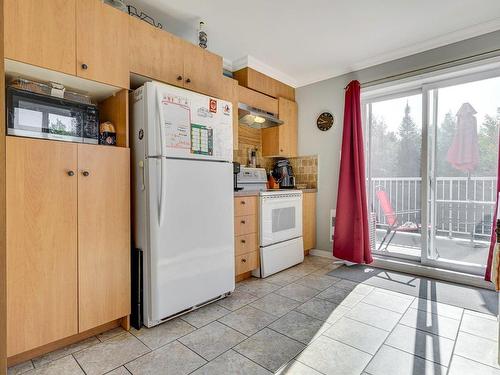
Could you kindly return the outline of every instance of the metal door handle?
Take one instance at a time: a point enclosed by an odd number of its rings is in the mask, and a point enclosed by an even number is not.
[[[67,170],[67,175],[71,177],[74,176],[74,171],[70,170],[68,172]]]
[[[244,258],[241,260],[244,264],[246,261],[246,259]]]
[[[177,78],[178,81],[181,81],[183,78],[180,74]]]
[[[245,224],[247,222],[245,220],[241,220],[241,224]]]
[[[247,242],[243,239],[242,238],[241,243],[245,244]]]
[[[244,205],[247,203],[245,201],[241,201],[241,204]]]
[[[82,174],[84,177],[87,177],[91,174],[87,171],[83,171]]]
[[[187,78],[186,81],[186,83],[190,83],[191,82],[190,78]]]
[[[87,70],[88,69],[88,65],[84,63],[84,64],[81,65],[81,67],[83,70]]]

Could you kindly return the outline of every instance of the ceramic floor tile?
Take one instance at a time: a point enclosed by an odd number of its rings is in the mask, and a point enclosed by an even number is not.
[[[229,349],[246,339],[246,336],[235,330],[216,321],[209,324],[179,339],[180,342],[198,354],[210,361]]]
[[[258,300],[254,301],[251,305],[252,306],[276,316],[282,316],[293,309],[300,305],[300,302],[291,299],[274,293],[271,293]]]
[[[19,375],[28,371],[34,368],[33,364],[30,360],[18,364],[14,366],[9,367],[7,371],[7,375]]]
[[[49,363],[44,366],[34,369],[24,373],[24,374],[29,375],[84,375],[84,373],[78,364],[72,356],[68,354],[68,356],[58,359]]]
[[[236,289],[231,295],[223,299],[216,302],[219,305],[227,309],[234,311],[258,299],[258,297],[238,289]]]
[[[376,289],[375,287],[365,284],[360,283],[356,285],[352,291],[357,294],[361,295],[366,296]]]
[[[224,316],[231,312],[231,311],[223,307],[216,304],[210,304],[182,316],[181,319],[198,328],[200,328]]]
[[[357,375],[361,373],[372,357],[366,353],[325,336],[322,336],[317,339],[296,357],[297,360],[310,367],[326,375],[335,375],[339,374],[348,375]]]
[[[349,311],[350,309],[319,298],[314,298],[309,301],[297,307],[295,310],[318,319],[329,322],[329,323],[333,323],[339,319]]]
[[[389,333],[381,329],[344,317],[343,317],[331,326],[324,334],[324,335],[372,355],[376,353],[376,352],[384,342]]]
[[[150,351],[144,344],[131,334],[124,333],[119,335],[98,344],[94,345],[73,355],[80,365],[88,375],[101,374],[112,370]]]
[[[270,371],[277,371],[280,367],[284,365],[303,349],[304,345],[298,342],[272,330],[265,328],[233,348],[236,351],[267,369]]]
[[[152,350],[156,349],[185,335],[195,330],[196,328],[181,319],[177,318],[163,323],[155,327],[151,328],[143,327],[139,330],[132,328],[130,332]]]
[[[498,359],[498,342],[469,334],[464,332],[460,332],[457,339],[454,354],[473,360],[492,367],[499,368]]]
[[[349,291],[350,291],[354,290],[359,283],[352,281],[344,279],[342,279],[335,284],[337,288],[343,289]]]
[[[391,333],[385,343],[385,344],[426,359],[440,364],[444,366],[448,366],[453,352],[455,342],[452,340],[413,328],[398,324]]]
[[[462,321],[460,327],[460,331],[466,332],[472,334],[486,338],[491,340],[498,341],[498,322],[488,317],[483,316],[479,315],[472,315],[467,313],[463,315]]]
[[[500,375],[500,370],[482,364],[459,356],[454,355],[452,359],[448,375]]]
[[[204,359],[177,341],[174,341],[127,364],[124,366],[134,375],[164,375],[168,374],[183,375],[188,374],[200,367],[206,363]]]
[[[362,300],[365,296],[354,292],[351,290],[349,290],[336,287],[338,283],[335,284],[317,295],[316,297],[319,298],[325,299],[333,303],[347,307],[353,307]]]
[[[297,280],[301,277],[296,275],[298,274],[288,273],[290,274],[282,273],[278,273],[273,275],[266,278],[265,281],[271,283],[281,286],[284,286]]]
[[[372,375],[446,375],[447,371],[447,368],[438,364],[413,355],[389,346],[383,345],[366,368],[366,372]]]
[[[35,367],[40,367],[45,365],[53,361],[66,356],[77,352],[93,345],[100,343],[100,341],[95,337],[91,337],[84,340],[70,345],[52,352],[48,353],[44,355],[33,359],[33,363]]]
[[[229,314],[218,320],[224,324],[248,336],[253,334],[264,328],[276,320],[279,317],[250,306],[246,306]]]
[[[196,375],[218,375],[227,374],[250,375],[271,375],[271,373],[262,367],[236,352],[232,350],[230,350],[205,365],[191,374]]]
[[[404,313],[411,304],[415,298],[401,295],[400,296],[389,293],[387,293],[380,289],[377,289],[372,292],[363,299],[363,302],[369,304],[387,309],[393,311],[400,313]]]
[[[423,311],[436,314],[442,316],[455,319],[460,320],[465,309],[454,306],[438,302],[420,298],[416,298],[412,303],[410,307]]]
[[[322,375],[321,373],[305,365],[298,361],[294,360],[289,363],[280,369],[276,374],[277,375]]]
[[[457,334],[460,322],[458,320],[411,308],[410,307],[401,319],[400,323],[412,327],[444,337],[454,340]]]
[[[378,307],[361,302],[345,314],[345,316],[358,321],[387,331],[391,331],[401,317],[401,314]]]
[[[291,338],[306,344],[310,342],[317,336],[321,335],[324,331],[330,327],[330,324],[295,311],[292,311],[270,325],[268,327]]]
[[[319,293],[318,290],[299,284],[289,284],[282,288],[275,291],[275,293],[280,295],[297,301],[302,303],[307,301],[312,298]]]
[[[317,275],[311,274],[306,276],[295,281],[296,284],[300,284],[317,290],[322,291],[333,285],[336,282],[340,280],[340,279],[333,277],[325,275]]]
[[[261,279],[251,278],[251,279],[243,281],[237,284],[236,289],[240,290],[258,297],[262,297],[280,288],[280,286],[275,284],[269,283]]]
[[[97,338],[101,341],[105,341],[126,332],[122,327],[116,327],[116,328],[109,330],[98,335],[97,334]]]
[[[114,370],[107,373],[105,374],[108,375],[130,375],[131,373],[123,366],[120,367]]]

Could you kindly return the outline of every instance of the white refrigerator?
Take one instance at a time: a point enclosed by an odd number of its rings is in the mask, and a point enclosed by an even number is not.
[[[143,254],[142,281],[143,285],[142,302],[143,324],[150,327],[200,306],[223,297],[234,290],[234,251],[232,137],[232,103],[171,86],[150,81],[131,94],[131,123],[134,224],[134,244]]]

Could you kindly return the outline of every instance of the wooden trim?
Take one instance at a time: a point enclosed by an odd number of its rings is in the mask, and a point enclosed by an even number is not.
[[[5,99],[5,85],[4,62],[4,24],[3,19],[4,1],[0,0],[0,375],[6,374],[7,370],[7,344],[7,340],[6,333],[7,329],[6,282],[6,146],[5,111],[4,107]]]
[[[233,72],[233,77],[238,81],[241,86],[247,87],[275,98],[282,97],[292,100],[295,100],[295,90],[294,88],[251,68],[246,67],[237,71]]]
[[[99,334],[120,326],[121,322],[125,317],[107,323],[91,329],[45,345],[23,353],[12,356],[7,359],[7,363],[9,367],[56,350]]]
[[[269,96],[247,88],[242,86],[238,86],[238,99],[240,103],[243,103],[256,108],[264,110],[271,113],[278,114],[278,100]]]
[[[243,280],[248,279],[252,277],[252,271],[250,271],[236,276],[235,278],[235,282],[237,283],[243,281]]]
[[[129,331],[131,327],[130,320],[130,315],[128,315],[120,319],[120,325],[124,330]]]
[[[115,127],[117,138],[117,146],[124,147],[129,147],[129,136],[128,138],[129,130],[129,99],[128,90],[121,90],[114,95],[104,100],[103,102],[99,103],[99,113],[101,122],[109,121],[112,122]]]

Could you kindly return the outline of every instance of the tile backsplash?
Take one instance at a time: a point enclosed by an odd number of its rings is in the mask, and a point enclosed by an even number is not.
[[[296,178],[296,185],[300,185],[305,184],[307,189],[317,189],[318,183],[318,155],[313,155],[311,156],[302,156],[291,158],[289,158],[292,167]]]

